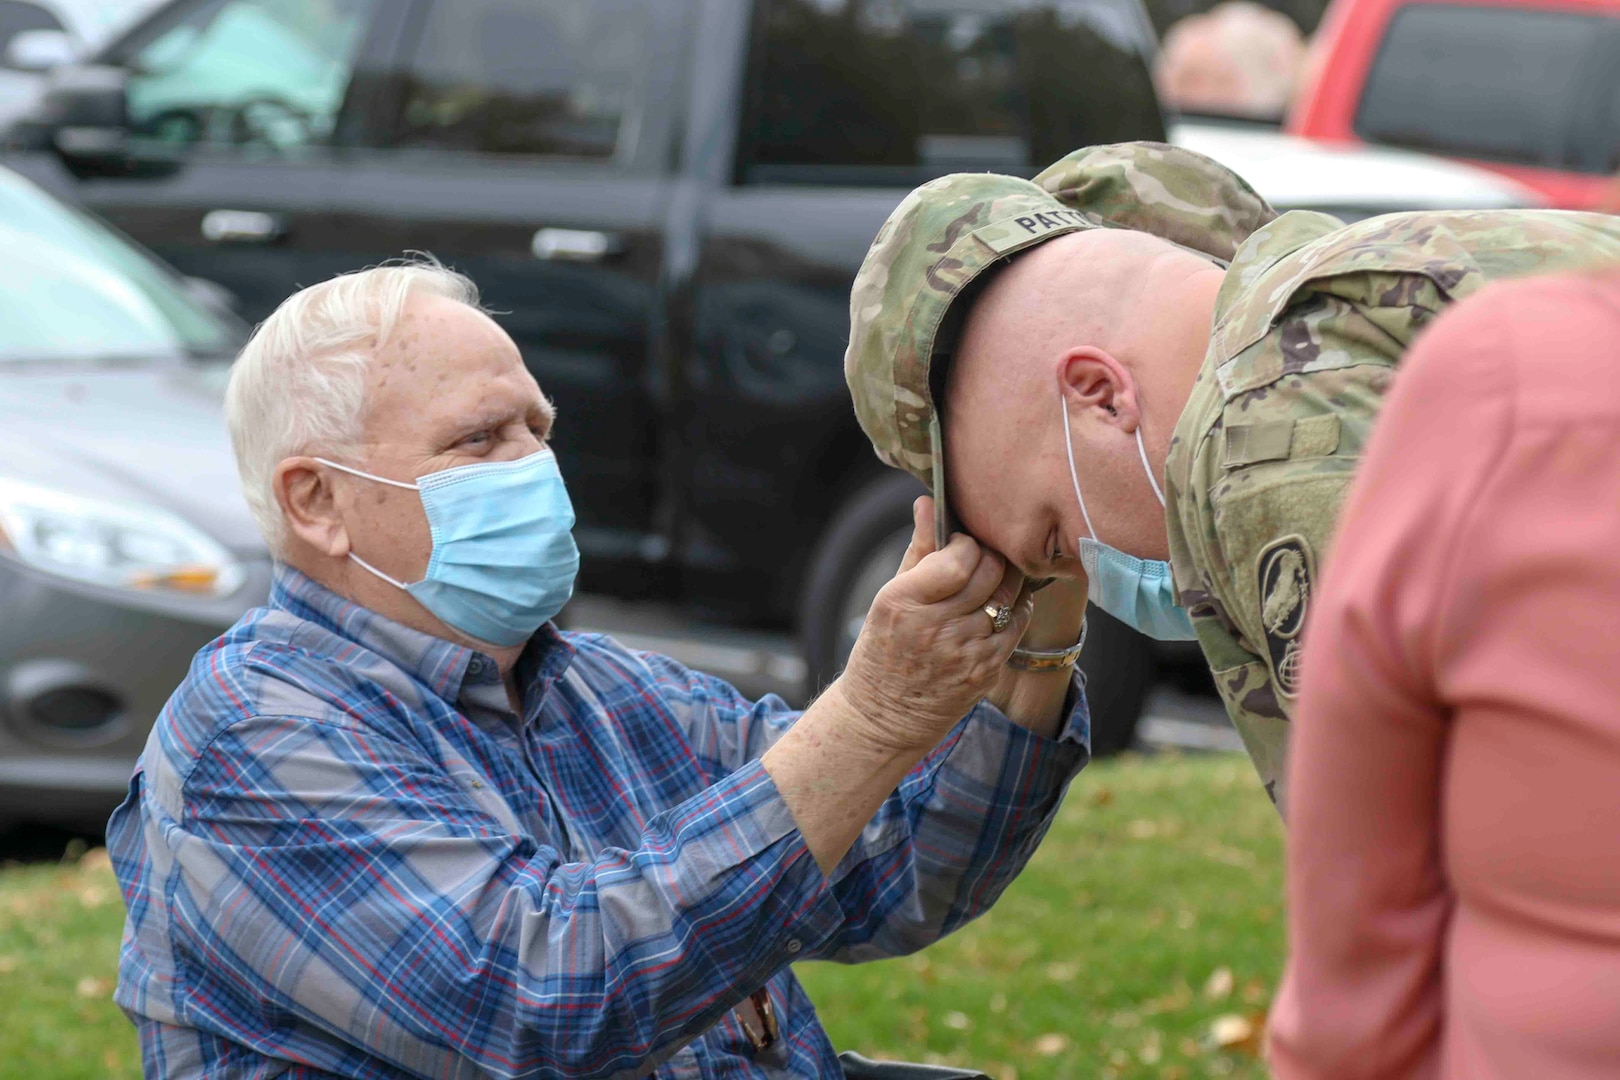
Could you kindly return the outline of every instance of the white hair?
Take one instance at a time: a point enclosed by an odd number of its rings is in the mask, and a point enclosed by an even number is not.
[[[244,496],[274,555],[283,554],[287,528],[274,491],[274,470],[286,458],[303,454],[341,456],[357,450],[364,422],[367,366],[389,338],[411,294],[424,293],[444,297],[480,310],[477,287],[468,277],[448,269],[430,256],[421,256],[347,274],[304,289],[289,297],[259,326],[233,365],[226,394],[226,416]]]

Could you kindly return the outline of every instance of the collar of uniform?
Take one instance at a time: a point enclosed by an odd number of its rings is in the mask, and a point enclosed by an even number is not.
[[[1217,296],[1213,320],[1210,355],[1219,354],[1221,360],[1228,359],[1264,334],[1292,296],[1292,289],[1276,290],[1261,298],[1254,291],[1276,264],[1310,244],[1344,229],[1344,223],[1328,214],[1311,211],[1290,211],[1257,228],[1242,244],[1231,261]]]

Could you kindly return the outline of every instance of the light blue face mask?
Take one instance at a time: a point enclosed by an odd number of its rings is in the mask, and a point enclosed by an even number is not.
[[[1149,637],[1162,641],[1193,640],[1197,637],[1187,611],[1177,604],[1171,566],[1168,562],[1143,560],[1099,542],[1080,489],[1070,434],[1067,402],[1060,397],[1067,454],[1074,488],[1090,537],[1078,537],[1079,556],[1088,576],[1088,599],[1099,608]],[[1140,423],[1135,434],[1139,451],[1151,488],[1162,506],[1166,503],[1146,454]]]
[[[553,452],[547,449],[521,459],[461,466],[422,476],[415,485],[385,478],[319,458],[321,464],[373,481],[419,492],[432,534],[432,554],[423,580],[410,585],[397,581],[351,552],[349,558],[375,576],[409,593],[440,620],[474,639],[504,648],[521,644],[558,613],[571,597],[579,566],[579,554],[571,533],[576,518]]]

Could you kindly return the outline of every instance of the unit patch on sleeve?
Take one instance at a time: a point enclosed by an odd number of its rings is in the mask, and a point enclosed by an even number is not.
[[[1259,590],[1261,617],[1269,663],[1278,692],[1289,697],[1295,697],[1299,691],[1301,634],[1310,604],[1314,572],[1312,552],[1307,542],[1300,536],[1290,536],[1274,542],[1262,551],[1258,560]]]

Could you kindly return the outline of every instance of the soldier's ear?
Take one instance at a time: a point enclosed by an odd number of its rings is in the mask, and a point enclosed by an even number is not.
[[[1139,419],[1134,383],[1127,370],[1112,354],[1093,346],[1071,348],[1062,357],[1058,366],[1059,385],[1065,400],[1078,416],[1089,413],[1096,421],[1134,431]]]

